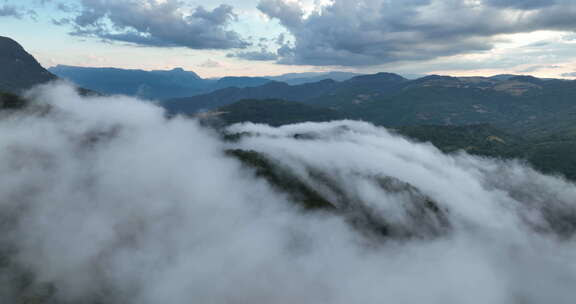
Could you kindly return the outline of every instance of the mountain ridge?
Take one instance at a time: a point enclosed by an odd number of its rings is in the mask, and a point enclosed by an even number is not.
[[[243,99],[283,99],[334,109],[348,114],[353,118],[365,120],[381,125],[392,126],[411,124],[442,124],[447,125],[493,123],[511,127],[518,124],[518,128],[542,120],[549,120],[553,115],[576,111],[576,107],[571,101],[576,95],[576,81],[549,79],[540,79],[530,76],[511,76],[504,79],[495,79],[491,77],[457,77],[432,75],[411,81],[395,74],[385,73],[377,74],[358,76],[342,82],[328,80],[300,85],[292,85],[276,82],[248,88],[224,89],[201,95],[167,100],[160,103],[171,113],[176,114],[194,115],[197,111],[215,109]]]
[[[51,81],[57,79],[57,77],[42,67],[34,57],[30,54],[16,41],[8,37],[0,36],[0,90],[12,93],[19,93],[37,84]]]
[[[162,100],[163,99],[188,97],[211,93],[217,90],[232,87],[242,88],[259,86],[271,81],[282,82],[292,85],[309,83],[331,78],[338,80],[345,80],[358,74],[343,72],[311,73],[296,73],[274,76],[255,77],[251,76],[227,76],[219,78],[203,78],[194,72],[185,70],[181,68],[176,68],[169,70],[157,70],[127,69],[111,67],[83,67],[67,65],[59,65],[49,68],[51,72],[80,86],[107,94],[120,94],[141,97],[141,98]]]

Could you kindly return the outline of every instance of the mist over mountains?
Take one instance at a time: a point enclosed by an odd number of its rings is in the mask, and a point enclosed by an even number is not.
[[[576,163],[575,82],[526,76],[466,77],[431,76],[412,80],[390,73],[356,76],[342,81],[324,80],[302,84],[271,81],[242,88],[238,84],[259,79],[226,78],[210,81],[237,85],[197,96],[153,102],[123,95],[111,95],[79,90],[72,84],[49,75],[24,49],[11,42],[3,60],[30,82],[4,76],[0,92],[0,303],[66,304],[247,303],[434,303],[507,304],[572,303],[576,297],[576,243]],[[118,90],[132,90],[136,74],[157,87],[186,86],[203,79],[183,70],[145,72],[102,69],[97,73],[110,73],[106,86],[116,85]],[[18,58],[25,58],[29,69],[22,69]]]
[[[3,230],[1,241],[6,263],[2,263],[3,297],[16,304],[32,298],[38,303],[180,303],[192,301],[219,303],[346,303],[419,302],[476,303],[540,303],[551,298],[554,303],[571,303],[574,297],[575,268],[573,236],[576,226],[575,185],[560,179],[543,175],[520,163],[474,157],[466,154],[446,155],[430,145],[418,144],[367,123],[347,121],[290,125],[277,128],[254,124],[238,124],[225,129],[227,139],[187,118],[166,119],[161,108],[127,97],[80,97],[70,86],[45,85],[27,94],[34,106],[19,112],[4,113],[0,123],[2,134],[0,202]],[[20,284],[28,272],[30,280]],[[44,141],[35,140],[42,133]]]
[[[258,87],[244,88],[229,88],[198,96],[163,101],[161,105],[173,114],[200,116],[213,122],[233,123],[247,121],[277,125],[309,121],[329,121],[343,118],[366,121],[379,125],[398,129],[404,134],[425,141],[430,141],[446,152],[465,150],[471,153],[482,155],[523,159],[545,172],[564,175],[572,179],[576,178],[576,124],[575,116],[576,112],[576,81],[553,79],[541,79],[529,76],[501,75],[493,77],[454,77],[433,75],[414,80],[410,80],[392,73],[379,73],[372,75],[358,76],[342,82],[328,80],[292,86],[278,82],[271,82]],[[299,115],[294,115],[294,107],[288,112],[285,106],[276,106],[261,101],[279,99],[291,101],[300,108]],[[311,113],[324,113],[319,116]]]

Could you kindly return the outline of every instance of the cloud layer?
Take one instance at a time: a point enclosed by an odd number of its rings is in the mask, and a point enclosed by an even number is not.
[[[165,47],[186,47],[194,49],[220,49],[245,48],[248,44],[237,32],[227,29],[230,23],[237,18],[231,6],[222,4],[212,10],[208,10],[201,6],[191,9],[178,0],[157,1],[153,0],[124,0],[120,1],[100,0],[81,0],[79,13],[73,18],[57,21],[62,24],[72,24],[74,28],[74,35],[100,38],[109,41],[121,41],[141,45]]]
[[[1,6],[0,7],[0,17],[13,17],[20,18],[22,15],[18,10],[16,7],[8,5],[9,4],[5,4]]]
[[[232,126],[227,132],[246,134],[237,142],[223,142],[217,134],[192,120],[177,118],[169,120],[152,104],[125,97],[80,97],[68,86],[46,85],[28,94],[36,105],[25,113],[4,115],[0,118],[0,203],[2,251],[9,248],[15,264],[32,272],[39,283],[52,283],[57,299],[74,303],[87,302],[152,304],[209,303],[426,303],[572,303],[576,294],[573,287],[576,282],[575,245],[573,241],[576,187],[558,178],[544,176],[520,164],[473,157],[465,154],[448,157],[429,145],[416,144],[375,126],[359,122],[308,123],[277,128],[250,124]],[[340,207],[340,212],[306,212],[297,208],[297,200],[277,190],[237,160],[225,154],[226,149],[251,149],[266,156]],[[423,232],[407,239],[383,238],[364,233],[345,219],[361,211],[377,222],[382,222],[399,231]],[[420,203],[432,200],[448,222],[429,217],[414,217],[422,211]],[[382,186],[381,179],[385,177],[401,181]],[[3,283],[0,294],[4,300],[10,295]],[[0,273],[0,281],[10,282],[9,274]],[[434,227],[447,229],[429,233]]]
[[[568,0],[547,1],[535,0],[528,1],[518,0],[478,0],[464,1],[442,0],[336,0],[308,14],[299,2],[283,0],[261,0],[258,7],[263,13],[280,22],[294,37],[294,44],[281,46],[282,52],[279,56],[279,62],[287,64],[359,66],[383,64],[393,62],[424,60],[453,55],[479,52],[491,50],[499,39],[498,35],[504,34],[525,33],[541,30],[573,31],[576,27],[576,3]]]

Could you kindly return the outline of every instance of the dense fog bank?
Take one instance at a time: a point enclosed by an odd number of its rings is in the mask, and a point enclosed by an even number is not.
[[[446,155],[430,145],[416,143],[369,124],[352,121],[290,125],[277,128],[252,124],[237,124],[225,130],[227,134],[241,134],[234,140],[223,140],[223,135],[188,118],[167,119],[159,107],[127,97],[81,97],[65,84],[39,87],[27,94],[34,104],[22,112],[0,114],[0,211],[2,256],[9,258],[10,266],[0,266],[0,297],[15,302],[26,296],[14,282],[21,271],[32,274],[27,292],[35,292],[52,303],[352,303],[572,303],[576,297],[576,246],[573,237],[576,225],[576,186],[560,178],[542,175],[521,163],[480,158],[464,154]],[[226,152],[232,150],[255,151],[317,193],[331,208],[307,210],[298,201],[300,197],[277,188],[253,168]]]

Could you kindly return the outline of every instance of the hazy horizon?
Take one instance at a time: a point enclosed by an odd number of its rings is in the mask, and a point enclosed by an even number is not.
[[[453,1],[434,0],[404,1],[366,0],[361,1],[343,0],[330,1],[296,0],[221,0],[217,1],[137,0],[110,1],[102,0],[5,0],[0,6],[0,34],[17,40],[47,68],[60,64],[76,66],[152,70],[168,70],[178,67],[195,72],[204,78],[231,76],[265,76],[304,72],[344,71],[359,73],[391,72],[406,75],[439,74],[457,76],[471,75],[486,76],[501,74],[529,74],[539,77],[574,78],[576,71],[576,56],[573,51],[576,42],[574,30],[576,3],[564,0],[545,1],[495,0]]]

